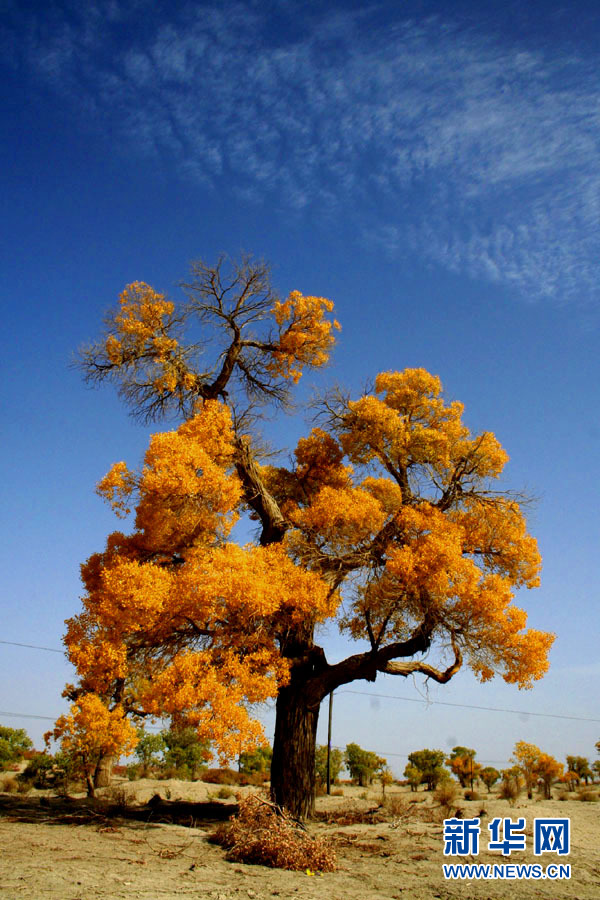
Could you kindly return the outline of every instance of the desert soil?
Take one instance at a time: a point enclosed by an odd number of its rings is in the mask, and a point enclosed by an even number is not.
[[[179,805],[179,821],[170,811],[175,800],[198,804],[214,798],[218,790],[214,785],[144,780],[120,785],[111,797],[122,800],[124,791],[138,818],[106,816],[101,807],[90,808],[78,800],[60,801],[35,790],[26,796],[0,793],[0,898],[57,898],[61,900],[158,900],[190,896],[215,900],[266,900],[271,897],[338,900],[438,900],[507,898],[557,900],[600,900],[600,803],[584,803],[571,798],[564,802],[520,799],[512,809],[506,801],[484,798],[480,801],[458,800],[467,818],[474,818],[484,806],[481,852],[477,857],[450,861],[486,863],[570,863],[571,880],[467,881],[444,880],[443,872],[442,812],[425,792],[411,795],[396,787],[400,814],[375,824],[345,824],[320,821],[310,825],[311,833],[329,837],[337,852],[338,870],[323,875],[278,870],[226,861],[225,850],[207,841],[219,809]],[[571,818],[571,851],[568,857],[549,854],[534,858],[532,844],[533,817]],[[488,850],[485,823],[495,816],[527,819],[528,849],[506,857]],[[344,796],[318,798],[319,811],[373,809],[381,799],[379,790],[372,789],[366,799],[361,789],[344,786]],[[157,793],[166,801],[151,808],[145,805]]]

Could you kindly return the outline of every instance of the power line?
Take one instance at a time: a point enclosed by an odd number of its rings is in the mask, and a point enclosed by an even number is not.
[[[600,719],[584,717],[567,716],[559,714],[553,714],[511,709],[467,704],[455,703],[447,701],[433,700],[418,698],[412,698],[395,695],[391,695],[377,694],[368,692],[347,690],[338,690],[337,694],[350,694],[362,696],[374,697],[387,700],[391,699],[417,703],[432,704],[471,709],[535,716],[538,717],[547,717],[575,721],[581,721],[599,723]]]
[[[388,757],[396,757],[404,759],[408,759],[409,754],[404,754],[395,752],[375,750],[374,752],[386,758]],[[483,763],[501,765],[508,765],[508,760],[500,760],[478,759],[477,763]],[[345,751],[345,747],[338,745],[332,745],[333,748],[338,750]]]
[[[66,652],[55,648],[50,648],[41,646],[4,640],[0,640],[0,644],[4,644],[14,646],[35,649],[63,654]]]
[[[27,718],[31,719],[42,720],[55,721],[59,716],[54,717],[12,712],[0,710],[0,715],[5,716],[19,718]]]
[[[469,704],[464,704],[447,701],[412,698],[396,695],[387,695],[361,691],[345,690],[338,690],[337,694],[350,694],[385,699],[401,700],[407,702],[443,705],[458,708],[463,708],[539,717],[554,718],[564,720],[600,723],[600,719],[585,717],[568,716],[559,714],[542,713],[529,711]],[[0,644],[8,645],[64,654],[65,651],[42,646],[4,640],[0,640]],[[48,717],[35,717],[39,718],[50,718]]]

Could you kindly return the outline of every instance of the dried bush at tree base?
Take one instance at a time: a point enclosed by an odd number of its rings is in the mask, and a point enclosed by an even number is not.
[[[227,856],[229,860],[292,870],[335,871],[335,852],[321,839],[312,837],[295,821],[279,808],[255,795],[251,795],[239,801],[239,812],[226,824],[219,826],[210,838],[228,850]]]

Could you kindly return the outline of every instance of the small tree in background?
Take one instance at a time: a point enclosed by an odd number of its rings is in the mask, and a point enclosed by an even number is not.
[[[565,767],[553,757],[545,753],[541,753],[537,762],[536,773],[539,779],[543,782],[544,793],[545,799],[551,799],[552,795],[551,788],[553,783],[562,776]]]
[[[389,767],[384,767],[381,772],[379,776],[382,788],[382,796],[385,801],[385,796],[386,788],[393,784],[394,778],[392,773]]]
[[[579,776],[576,772],[568,769],[560,779],[562,783],[566,784],[569,791],[573,792],[579,786],[580,782]]]
[[[581,756],[574,756],[570,755],[566,757],[567,769],[576,773],[580,779],[584,780],[587,787],[589,779],[593,778],[593,776],[588,759]]]
[[[351,743],[346,746],[346,750],[344,756],[344,762],[348,770],[353,781],[355,781],[361,786],[368,786],[372,781],[375,774],[383,769],[387,764],[386,760],[378,756],[374,752],[365,750],[355,743]]]
[[[88,796],[94,796],[97,785],[97,776],[104,760],[111,759],[118,754],[129,755],[134,749],[138,740],[135,728],[125,717],[122,707],[118,706],[111,710],[102,702],[101,698],[94,694],[85,694],[72,704],[70,714],[59,717],[53,730],[45,735],[46,744],[52,739],[61,741],[61,749],[67,756],[71,756],[80,764],[87,786]]]
[[[421,772],[421,781],[427,784],[427,790],[431,791],[435,789],[440,781],[447,777],[447,772],[443,766],[445,759],[445,755],[443,751],[439,750],[434,750],[424,749],[419,751],[415,751],[408,756],[409,763]]]
[[[507,799],[513,805],[518,797],[524,782],[521,769],[519,765],[514,765],[501,771],[502,782],[499,793],[500,799]]]
[[[405,768],[404,775],[410,786],[412,792],[416,792],[423,779],[423,774],[419,768],[409,762]]]
[[[316,776],[319,784],[323,785],[327,783],[327,745],[317,745],[315,756]],[[330,775],[332,783],[336,783],[339,779],[339,775],[344,765],[344,756],[341,750],[337,748],[332,748],[330,754]]]
[[[480,764],[475,762],[476,750],[460,746],[454,747],[450,756],[446,761],[455,776],[457,777],[462,788],[465,788],[468,783],[473,790],[473,783],[479,777],[482,768]]]
[[[166,749],[165,754],[165,766],[178,777],[189,778],[194,781],[199,777],[201,770],[210,758],[211,754],[208,744],[200,740],[196,730],[192,727],[164,730],[161,734]]]
[[[258,775],[263,776],[268,779],[272,757],[272,747],[267,745],[258,747],[254,750],[241,753],[238,760],[238,766],[239,772],[250,775]]]
[[[0,726],[0,770],[5,769],[14,764],[20,762],[26,752],[34,747],[24,728],[22,729],[15,729],[5,726]]]
[[[518,767],[524,778],[528,799],[532,799],[533,793],[533,789],[537,780],[537,767],[541,752],[538,747],[530,743],[521,741],[516,743],[512,759]]]
[[[138,759],[140,763],[140,773],[141,777],[147,777],[150,773],[151,769],[160,765],[162,761],[160,757],[165,749],[165,743],[163,733],[150,733],[141,727],[137,729],[138,742],[135,751],[135,755]]]
[[[489,794],[494,784],[500,779],[500,772],[492,766],[487,766],[482,769],[479,776],[485,785]]]

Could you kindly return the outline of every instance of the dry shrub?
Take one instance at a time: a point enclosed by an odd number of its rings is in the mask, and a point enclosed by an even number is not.
[[[122,785],[117,784],[109,786],[103,793],[102,800],[107,803],[117,812],[127,810],[131,802],[131,797],[127,789]]]
[[[16,776],[12,775],[3,779],[1,788],[3,792],[10,793],[17,793],[19,789],[19,783]]]
[[[0,791],[11,793],[26,794],[30,792],[33,786],[28,782],[21,779],[18,775],[10,774],[3,779],[0,783]]]
[[[334,824],[342,826],[360,824],[375,824],[384,822],[389,819],[389,815],[384,807],[375,807],[367,810],[353,806],[343,806],[342,808],[331,810],[317,811],[315,816],[318,820],[323,821],[327,824]]]
[[[411,807],[410,803],[404,796],[397,794],[392,794],[386,796],[383,806],[392,817],[404,816]]]
[[[344,795],[344,792],[342,788],[338,788],[336,789],[332,789],[331,792],[331,796],[340,797]]]
[[[476,790],[467,789],[464,793],[464,799],[468,801],[478,801],[481,799],[479,794]]]
[[[227,849],[227,858],[236,861],[292,870],[331,871],[335,870],[335,853],[323,839],[313,838],[295,821],[279,808],[252,793],[239,801],[239,812],[227,824],[219,826],[213,834],[211,840]]]
[[[238,785],[240,782],[240,773],[228,768],[208,768],[202,774],[202,780],[204,783],[224,785]]]
[[[442,782],[434,793],[434,799],[440,806],[445,813],[449,813],[450,811],[455,805],[457,797],[457,788],[454,782]]]
[[[506,799],[512,807],[514,806],[520,793],[520,787],[514,779],[502,780],[498,794],[499,799]]]
[[[583,802],[597,802],[599,798],[597,793],[591,790],[585,790],[578,794],[578,799]]]

